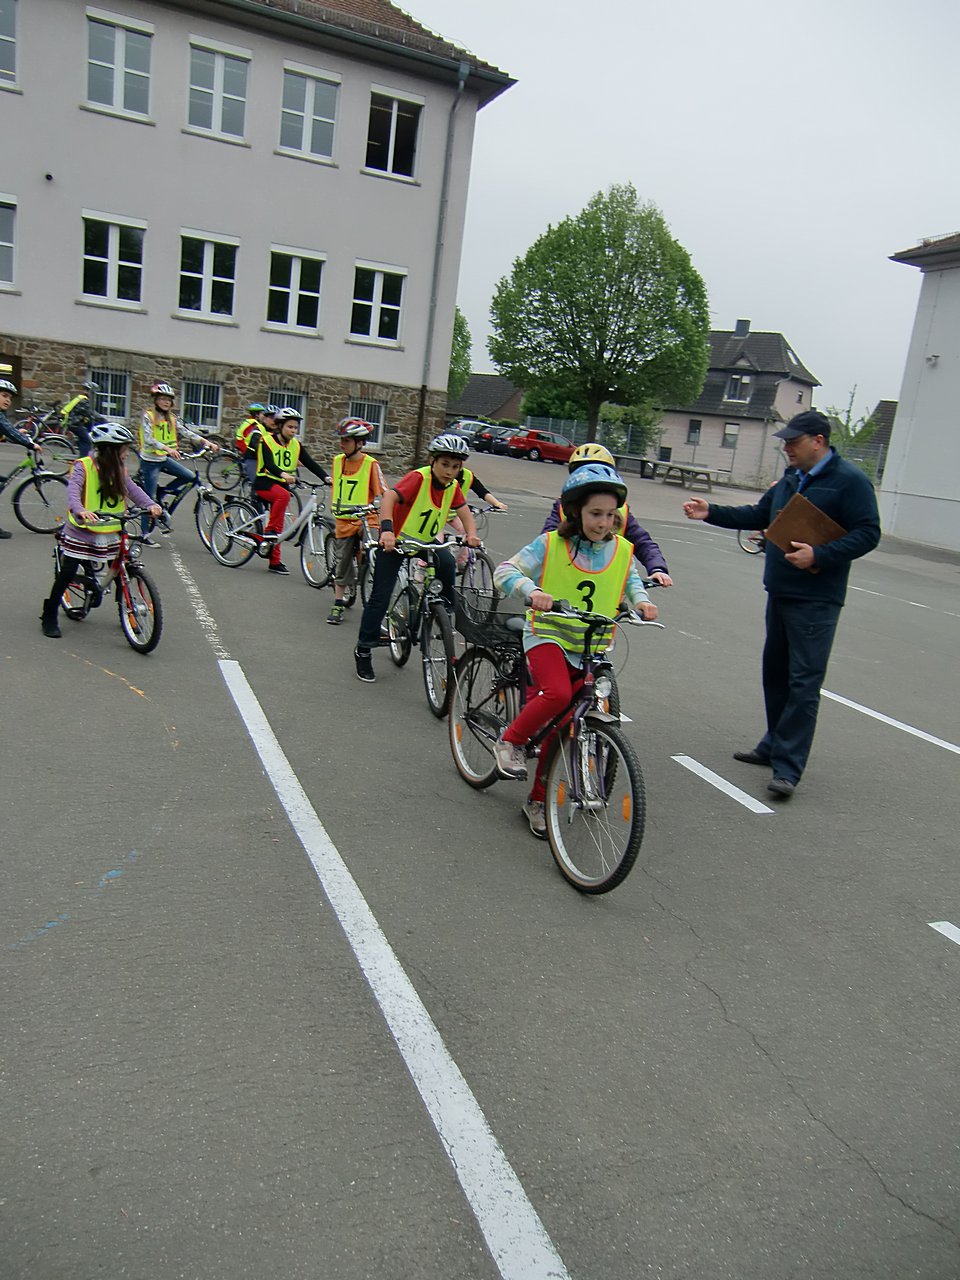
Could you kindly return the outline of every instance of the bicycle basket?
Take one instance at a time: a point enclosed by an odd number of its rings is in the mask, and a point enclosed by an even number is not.
[[[455,591],[455,628],[471,643],[484,645],[497,644],[521,644],[521,630],[515,621],[509,626],[511,619],[523,618],[527,608],[517,597],[504,595],[495,589],[486,589],[474,587],[464,587]]]

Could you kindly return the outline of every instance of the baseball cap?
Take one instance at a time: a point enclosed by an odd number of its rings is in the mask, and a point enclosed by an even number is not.
[[[808,410],[794,416],[784,427],[774,433],[774,437],[784,440],[792,440],[804,435],[816,436],[822,435],[829,440],[831,429],[830,420],[821,412],[814,410]]]

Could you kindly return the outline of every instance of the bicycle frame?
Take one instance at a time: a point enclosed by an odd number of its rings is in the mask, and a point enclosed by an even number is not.
[[[245,544],[258,546],[279,544],[297,539],[317,510],[322,509],[318,495],[321,485],[311,486],[312,494],[296,520],[279,534],[262,532],[270,514],[269,510],[257,512],[253,519],[245,521],[229,534],[231,539]],[[242,501],[252,501],[246,498]]]

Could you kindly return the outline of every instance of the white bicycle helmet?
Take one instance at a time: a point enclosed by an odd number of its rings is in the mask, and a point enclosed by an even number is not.
[[[9,393],[12,395],[17,395],[18,393],[17,387],[11,382],[7,380],[0,380],[0,391],[4,391]]]
[[[274,418],[279,425],[287,421],[296,421],[301,422],[303,418],[302,414],[294,408],[290,407],[285,407],[278,410]]]
[[[107,444],[120,445],[132,445],[135,439],[133,434],[124,424],[113,421],[108,421],[93,426],[90,430],[91,442],[95,445]]]
[[[175,398],[175,394],[174,390],[168,383],[162,382],[157,382],[151,388],[151,395],[155,397],[162,395]]]
[[[372,434],[372,429],[369,423],[358,417],[347,417],[340,421],[336,429],[336,434],[343,438],[366,439]]]
[[[428,446],[428,452],[430,456],[446,455],[465,460],[469,455],[469,447],[463,438],[451,433],[443,433],[431,440]]]

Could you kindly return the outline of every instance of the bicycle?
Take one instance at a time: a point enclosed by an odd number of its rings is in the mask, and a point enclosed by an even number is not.
[[[48,470],[37,460],[34,451],[30,450],[11,472],[0,477],[0,494],[24,472],[31,472],[16,487],[11,495],[15,516],[26,529],[36,533],[45,534],[53,533],[65,522],[67,509],[67,477],[63,474]]]
[[[335,520],[331,516],[315,514],[312,523],[305,528],[301,542],[301,567],[310,586],[325,587],[334,581],[337,565],[337,543],[335,533]],[[341,506],[335,514],[344,519],[359,519],[362,523],[362,537],[356,549],[357,570],[354,583],[345,587],[342,602],[345,608],[352,608],[359,593],[363,605],[367,602],[372,582],[372,574],[379,538],[379,528],[371,524],[368,517],[378,509],[378,503],[356,506]],[[304,561],[309,559],[309,571]]]
[[[206,470],[207,480],[211,487],[222,492],[231,492],[241,487],[245,477],[242,466],[243,459],[238,451],[230,445],[223,444],[218,452],[208,460]]]
[[[66,434],[60,421],[60,403],[56,402],[48,410],[36,405],[21,409],[15,416],[15,427],[33,441],[40,443],[44,451],[45,469],[55,474],[67,474],[79,455],[78,443]]]
[[[576,889],[589,895],[608,892],[623,882],[636,860],[644,834],[646,801],[644,780],[638,756],[620,728],[619,716],[603,709],[611,692],[613,672],[609,658],[593,650],[597,633],[613,625],[661,626],[627,610],[612,618],[572,608],[566,601],[556,601],[552,611],[584,621],[582,682],[567,707],[536,734],[526,749],[529,757],[546,750],[545,811],[548,844],[560,873]],[[457,595],[456,623],[469,645],[456,664],[449,717],[449,741],[459,775],[476,790],[488,787],[499,778],[492,745],[518,714],[527,688],[526,660],[522,645],[523,615],[519,601],[497,594],[493,602],[472,590]]]
[[[121,524],[119,549],[111,561],[91,560],[83,562],[81,575],[68,585],[62,596],[61,606],[66,616],[74,621],[83,621],[94,608],[99,607],[111,585],[115,583],[115,593],[120,625],[125,638],[134,650],[142,654],[150,653],[158,646],[161,637],[163,622],[162,604],[155,582],[139,562],[142,551],[143,536],[139,532],[139,522],[144,510],[129,507],[119,518]],[[58,573],[62,563],[63,554],[59,541],[55,545],[54,554]],[[85,525],[89,530],[112,522],[112,517]]]
[[[311,496],[292,523],[286,523],[280,534],[266,533],[265,528],[270,513],[249,499],[242,498],[227,500],[215,515],[210,528],[210,550],[218,563],[231,568],[243,567],[255,554],[266,559],[276,544],[296,540],[310,523],[317,511],[323,512],[324,507],[318,496],[319,485],[305,484],[311,491]],[[312,570],[312,562],[306,568],[301,556],[301,568],[307,581],[313,585],[308,576],[308,567]]]
[[[461,588],[474,588],[488,593],[493,592],[495,564],[484,549],[465,546],[458,557],[457,574]],[[499,509],[489,504],[481,507],[469,503],[470,510],[473,515],[478,537],[485,538],[490,514],[499,514]]]
[[[759,530],[737,530],[737,541],[742,550],[748,554],[755,555],[765,551],[766,539],[764,532]]]
[[[211,551],[210,532],[213,521],[223,505],[222,500],[216,497],[210,489],[201,482],[199,472],[195,469],[193,483],[176,476],[171,479],[163,486],[158,488],[155,499],[164,509],[168,516],[172,516],[188,494],[196,491],[196,500],[193,510],[194,520],[198,535],[206,550]],[[153,532],[155,524],[151,523],[148,533]],[[170,525],[161,532],[168,533]]]

